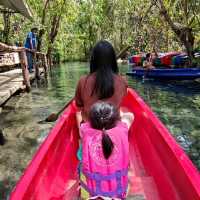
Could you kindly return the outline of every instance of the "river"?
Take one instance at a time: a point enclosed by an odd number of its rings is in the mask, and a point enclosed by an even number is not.
[[[37,123],[46,118],[50,113],[58,111],[67,102],[73,97],[77,82],[82,74],[86,74],[89,69],[87,63],[77,63],[66,63],[53,68],[49,73],[48,80],[41,79],[39,83],[35,82],[32,86],[32,93],[22,93],[15,96],[8,101],[4,107],[3,111],[0,115],[0,127],[3,131],[7,139],[7,143],[3,146],[0,146],[0,199],[4,200],[19,178],[39,145],[45,138],[48,132],[54,123]],[[200,83],[196,82],[159,82],[148,80],[144,81],[127,76],[129,86],[135,89],[151,107],[161,120],[168,128],[180,144],[188,154],[197,167],[200,169],[200,87]],[[125,65],[120,65],[120,73],[125,75],[129,67]]]

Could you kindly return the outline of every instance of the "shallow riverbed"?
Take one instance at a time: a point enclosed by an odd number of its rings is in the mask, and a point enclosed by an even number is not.
[[[5,199],[9,192],[16,182],[32,157],[38,146],[43,140],[54,123],[47,123],[41,124],[37,122],[44,119],[52,112],[57,112],[67,102],[73,97],[76,84],[80,76],[88,72],[88,68],[86,63],[74,63],[66,63],[54,68],[49,73],[48,81],[42,80],[38,83],[33,84],[31,93],[22,93],[14,97],[8,101],[0,115],[0,127],[3,131],[7,139],[7,143],[3,146],[0,146],[0,199]],[[129,86],[134,88],[144,99],[148,103],[163,122],[170,130],[177,140],[187,152],[195,164],[200,168],[200,83],[196,82],[185,83],[181,82],[176,83],[172,82],[164,83],[152,81],[144,81],[127,77]],[[124,74],[129,68],[125,65],[120,67],[120,73]]]

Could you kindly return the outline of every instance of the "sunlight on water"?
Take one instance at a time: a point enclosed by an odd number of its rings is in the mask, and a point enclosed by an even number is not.
[[[89,70],[86,63],[66,63],[58,67],[54,67],[49,74],[48,81],[42,80],[38,83],[33,84],[31,93],[23,93],[14,97],[7,102],[0,117],[0,127],[3,131],[7,139],[7,143],[3,146],[0,146],[0,199],[4,199],[19,178],[34,154],[39,144],[44,140],[54,123],[38,123],[46,118],[51,112],[56,112],[64,106],[74,95],[75,87],[79,78],[82,74],[86,74]],[[152,81],[147,81],[143,82],[140,80],[127,77],[129,86],[134,88],[151,107],[163,122],[169,129],[181,145],[186,151],[195,164],[200,168],[200,95],[200,83],[195,82],[185,83],[163,83]],[[129,67],[125,66],[120,66],[120,73],[125,74]]]

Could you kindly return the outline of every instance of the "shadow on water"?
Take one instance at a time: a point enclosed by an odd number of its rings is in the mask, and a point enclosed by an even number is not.
[[[167,127],[176,139],[177,141],[187,153],[192,161],[196,164],[196,165],[200,170],[200,123],[199,125],[200,117],[200,83],[191,81],[187,82],[179,81],[181,82],[164,82],[152,80],[145,80],[128,77],[129,85],[130,86],[137,90],[137,91],[150,106],[153,110]]]
[[[155,81],[151,81],[150,85],[151,84],[157,86],[163,89],[163,90],[167,90],[171,92],[183,94],[188,96],[192,96],[195,95],[200,94],[200,83],[193,81],[177,81],[165,82]]]
[[[136,81],[142,83],[146,86],[148,87],[148,84],[150,88],[155,87],[153,86],[161,88],[160,89],[168,91],[177,93],[181,93],[188,96],[189,95],[195,95],[200,94],[200,82],[194,81],[165,81],[150,79],[144,79],[136,77],[129,77],[129,80],[132,79],[134,83]]]
[[[0,198],[2,200],[6,200],[8,196],[8,194],[10,191],[10,185],[14,185],[15,183],[16,182],[12,180],[12,177],[9,177],[5,179],[0,181],[0,195],[1,193]]]

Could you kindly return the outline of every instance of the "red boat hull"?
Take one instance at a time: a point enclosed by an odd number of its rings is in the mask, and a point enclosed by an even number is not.
[[[142,195],[148,200],[200,200],[200,176],[197,170],[180,147],[175,141],[169,132],[156,116],[137,94],[133,90],[129,89],[128,94],[124,99],[122,105],[128,108],[136,117],[129,133],[130,149],[130,153],[129,192],[129,196]],[[45,141],[41,146],[13,191],[10,196],[10,200],[72,200],[77,199],[79,192],[78,188],[79,182],[77,174],[77,169],[78,161],[76,157],[76,153],[78,148],[78,129],[76,125],[76,120],[75,115],[76,109],[74,101],[65,111],[49,134]]]

